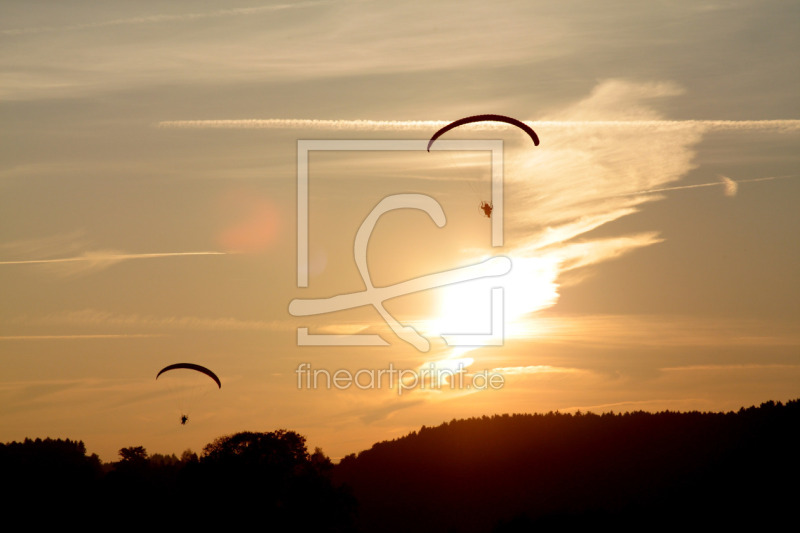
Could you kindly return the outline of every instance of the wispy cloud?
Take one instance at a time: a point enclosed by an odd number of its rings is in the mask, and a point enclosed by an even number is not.
[[[0,30],[0,35],[19,35],[63,31],[87,30],[87,29],[148,24],[154,24],[208,19],[224,17],[245,16],[292,9],[303,9],[331,2],[321,0],[242,8],[227,9],[205,12],[200,12],[177,14],[159,14],[136,17],[122,18],[68,25],[56,26],[35,26]]]
[[[205,129],[295,129],[367,131],[423,131],[432,133],[437,129],[460,117],[454,117],[450,120],[428,120],[424,121],[347,119],[326,120],[318,119],[280,119],[276,118],[179,120],[161,121],[155,125],[160,128]],[[703,131],[731,131],[754,130],[786,132],[800,131],[800,120],[604,120],[542,120],[540,121],[522,121],[533,128],[543,128],[550,129],[603,128],[668,131],[699,129]],[[513,127],[500,123],[477,123],[463,126],[463,129],[486,131],[511,129]]]
[[[785,323],[773,320],[768,322],[751,319],[715,319],[692,316],[666,315],[649,316],[641,315],[596,315],[584,316],[568,315],[570,316],[528,317],[522,330],[531,338],[544,343],[560,343],[582,345],[658,347],[749,346],[785,346],[800,345],[800,335],[791,323]]]
[[[0,265],[27,264],[46,264],[76,262],[106,263],[112,264],[129,259],[158,258],[163,257],[191,256],[204,255],[226,255],[226,252],[209,251],[191,252],[174,252],[152,253],[128,254],[111,251],[97,251],[95,252],[87,252],[81,256],[65,258],[31,260],[1,261]]]
[[[798,177],[795,175],[784,175],[782,176],[773,176],[756,178],[739,180],[734,180],[725,176],[720,176],[720,180],[716,182],[712,182],[697,184],[638,191],[625,194],[628,195],[633,195],[654,193],[681,190],[720,186],[724,187],[724,192],[726,196],[732,197],[736,195],[738,191],[738,183],[744,183],[768,181]]]
[[[34,259],[41,259],[61,255],[65,256],[78,254],[81,249],[85,249],[88,244],[83,232],[77,231],[29,239],[21,239],[0,244],[0,256]],[[9,259],[6,261],[13,262],[13,260]],[[26,259],[17,259],[21,261]]]
[[[42,265],[56,267],[55,273],[62,275],[73,275],[99,271],[121,262],[136,259],[148,259],[174,257],[219,255],[227,255],[227,252],[213,251],[178,252],[140,253],[125,253],[113,250],[100,250],[87,252],[77,256],[70,257],[39,259],[27,259],[0,261],[0,266],[6,265]]]
[[[705,133],[719,131],[765,131],[788,133],[800,131],[800,120],[666,120],[652,106],[653,101],[681,94],[681,88],[669,82],[634,83],[624,80],[603,81],[583,100],[552,114],[554,120],[525,121],[538,132],[542,142],[538,148],[517,148],[515,133],[509,133],[504,178],[507,190],[505,218],[507,252],[514,262],[513,273],[500,282],[506,289],[506,307],[512,319],[552,306],[557,302],[559,277],[566,272],[591,266],[662,241],[656,231],[576,241],[595,229],[639,211],[642,205],[660,199],[651,193],[720,185],[728,196],[736,195],[738,183],[776,179],[781,177],[757,178],[737,181],[725,176],[713,183],[678,186],[668,186],[684,177],[694,166],[695,149]],[[323,131],[419,132],[426,138],[451,120],[404,121],[372,120],[254,119],[236,120],[202,120],[162,121],[155,125],[160,128],[207,129],[288,129]],[[501,123],[483,122],[464,128],[470,136],[476,132],[507,130],[509,126]],[[448,159],[448,165],[457,167],[484,164],[467,157],[463,160]],[[481,282],[460,285],[457,290],[482,290]],[[446,312],[458,321],[463,319],[457,311],[450,309]],[[509,330],[522,332],[526,326],[511,324]],[[432,157],[431,167],[437,167],[442,162]]]
[[[151,401],[160,391],[154,391],[151,379],[144,380],[138,375],[130,379],[101,379],[90,377],[75,379],[42,378],[34,380],[24,380],[6,381],[0,384],[0,405],[21,418],[30,416],[30,411],[40,411],[47,416],[53,416],[52,406],[69,404],[75,408],[83,405],[95,408],[99,405],[103,408],[113,408],[145,401]],[[55,418],[52,422],[57,423]]]
[[[437,120],[417,121],[387,120],[334,120],[312,119],[253,119],[185,120],[160,121],[155,125],[160,128],[201,129],[302,129],[325,130],[375,131],[426,131],[446,125],[448,121]]]
[[[664,367],[659,370],[669,372],[694,371],[744,371],[744,372],[756,370],[791,370],[795,371],[800,368],[800,364],[719,364],[713,365],[705,364],[699,365],[688,365],[676,367]]]
[[[622,412],[639,411],[646,411],[655,412],[668,409],[671,410],[695,410],[697,405],[708,401],[704,398],[685,398],[677,399],[660,397],[652,399],[608,403],[580,405],[578,407],[574,405],[558,409],[561,412],[573,412],[578,411],[598,413],[612,411]]]
[[[531,122],[542,141],[537,148],[508,145],[504,168],[506,252],[516,267],[531,262],[549,266],[506,281],[506,321],[510,335],[524,334],[526,326],[521,320],[529,314],[552,306],[558,301],[557,290],[563,273],[589,267],[662,241],[657,232],[649,231],[617,236],[589,237],[591,231],[638,211],[643,204],[659,199],[652,195],[626,195],[632,191],[656,189],[679,180],[692,169],[695,148],[710,125],[703,122],[664,121],[650,104],[652,100],[671,96],[680,91],[670,84],[627,82],[623,80],[608,80],[598,85],[588,97],[557,113],[562,117],[585,116],[596,120]]]
[[[583,369],[556,367],[545,365],[533,365],[529,366],[503,367],[492,368],[489,372],[493,373],[514,374],[549,374],[556,373],[560,374],[567,373],[581,373],[588,372],[587,370]]]
[[[75,340],[98,339],[116,339],[139,338],[144,338],[157,337],[162,336],[157,334],[78,334],[74,335],[28,335],[6,336],[0,336],[0,341],[19,340]]]
[[[405,399],[402,401],[393,400],[388,402],[384,402],[377,407],[364,409],[360,408],[357,412],[359,418],[363,423],[368,424],[387,419],[392,415],[397,412],[404,409],[413,408],[425,404],[427,400],[420,398],[415,399]]]
[[[92,309],[79,310],[35,317],[19,317],[9,322],[13,325],[57,326],[61,325],[124,328],[129,329],[147,329],[223,331],[269,331],[274,330],[289,331],[297,327],[292,321],[278,321],[246,320],[229,317],[161,316],[131,314],[123,315]]]
[[[725,176],[720,176],[720,179],[724,188],[724,192],[726,196],[731,197],[735,196],[738,191],[738,183],[735,181]]]
[[[173,12],[139,16],[125,16],[143,11],[130,8],[122,17],[98,20],[97,10],[49,10],[34,23],[24,21],[4,30],[3,39],[25,41],[23,46],[11,46],[0,60],[0,94],[4,99],[17,100],[89,96],[101,91],[162,86],[174,83],[264,82],[266,73],[270,81],[292,81],[401,72],[437,72],[458,68],[495,67],[526,59],[550,58],[563,55],[562,48],[541,46],[555,41],[557,31],[544,22],[536,32],[536,41],[530,39],[530,24],[519,12],[529,9],[515,2],[500,10],[483,2],[472,2],[470,9],[455,8],[447,3],[374,3],[367,10],[361,1],[333,1],[292,3],[181,14],[179,5]],[[504,30],[488,39],[483,38],[487,17]]]
[[[729,197],[736,194],[738,183],[780,179],[776,176],[735,181],[723,175],[716,183],[673,186],[693,169],[696,148],[706,133],[714,131],[795,133],[800,130],[800,120],[667,120],[656,111],[653,102],[682,93],[681,89],[672,83],[636,83],[623,80],[605,80],[584,99],[552,114],[552,120],[526,121],[542,138],[539,148],[517,143],[522,136],[508,131],[504,169],[506,246],[503,252],[513,259],[512,275],[491,284],[504,286],[509,333],[523,335],[529,324],[524,321],[515,325],[513,321],[556,304],[559,284],[564,273],[589,267],[662,241],[657,231],[645,231],[609,237],[587,237],[591,231],[639,211],[644,204],[661,199],[652,193],[698,187],[722,186]],[[155,125],[160,128],[292,129],[322,131],[420,132],[424,139],[451,120],[414,121],[273,119],[161,121]],[[473,124],[466,136],[475,136],[475,132],[505,130],[508,125],[490,122]],[[464,160],[452,155],[446,162],[454,167],[486,164],[465,156]],[[483,291],[480,281],[457,286],[459,291]],[[431,168],[436,168],[444,159],[442,154],[431,154]],[[447,313],[462,321],[463,314],[451,308]],[[463,138],[463,132],[451,132],[450,136]],[[474,250],[465,250],[465,255],[474,258]]]

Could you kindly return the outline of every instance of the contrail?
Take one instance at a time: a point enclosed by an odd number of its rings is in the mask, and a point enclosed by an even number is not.
[[[211,255],[227,255],[227,252],[209,251],[203,251],[199,252],[176,252],[156,253],[134,254],[118,254],[98,255],[86,254],[81,256],[66,258],[31,260],[5,261],[0,262],[0,265],[29,264],[45,264],[58,263],[81,262],[91,262],[120,261],[130,259],[155,258],[164,257]]]
[[[327,130],[389,130],[393,131],[402,130],[421,130],[435,128],[450,123],[450,121],[411,121],[367,120],[283,119],[221,119],[217,120],[192,120],[162,121],[156,124],[160,128],[199,129],[304,129]]]
[[[80,335],[30,335],[8,336],[0,336],[0,341],[9,340],[75,340],[98,339],[113,339],[136,338],[143,338],[162,337],[165,335],[159,334],[86,334]]]
[[[731,196],[735,196],[739,183],[744,183],[775,180],[796,177],[796,175],[783,175],[740,180],[733,180],[724,176],[720,176],[721,180],[716,182],[663,188],[646,190],[622,194],[621,196],[627,196],[662,192],[689,189],[705,187],[724,186],[726,190],[726,195]]]
[[[203,129],[288,129],[397,131],[408,130],[428,130],[449,124],[452,120],[432,120],[420,121],[398,120],[278,119],[265,119],[176,120],[159,122],[155,125],[160,128]],[[640,120],[636,121],[522,121],[532,127],[573,127],[642,128],[676,130],[695,128],[707,130],[774,130],[786,132],[800,130],[800,120],[745,120],[741,121],[727,120]],[[473,129],[505,129],[508,125],[495,123],[483,123],[476,125],[472,125]]]

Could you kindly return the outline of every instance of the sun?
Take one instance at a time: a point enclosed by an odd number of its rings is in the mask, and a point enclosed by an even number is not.
[[[503,276],[482,278],[448,285],[441,288],[436,316],[430,321],[429,330],[437,335],[448,334],[491,334],[492,304],[491,298],[492,288],[503,287],[503,304],[506,335],[525,335],[524,326],[521,331],[522,319],[531,313],[554,305],[558,298],[556,278],[558,274],[558,263],[551,259],[508,256],[512,263],[511,271]]]

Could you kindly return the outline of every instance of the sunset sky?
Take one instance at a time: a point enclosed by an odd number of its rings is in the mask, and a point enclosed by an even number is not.
[[[120,447],[143,445],[151,453],[198,452],[214,438],[239,431],[296,430],[334,459],[417,429],[458,418],[511,412],[665,410],[723,410],[800,397],[800,8],[797,2],[468,1],[464,2],[331,1],[238,3],[208,2],[2,2],[0,11],[0,442],[36,437],[81,439],[105,461],[116,460]],[[408,209],[383,214],[371,235],[367,258],[372,281],[378,288],[504,256],[512,262],[510,274],[403,295],[385,302],[387,311],[431,342],[426,353],[396,336],[372,306],[304,317],[289,314],[290,301],[364,291],[354,255],[355,233],[382,198],[401,193],[428,195],[441,206],[447,222],[441,229],[423,211]],[[463,367],[469,377],[485,371],[505,379],[496,390],[300,389],[296,369],[305,362],[312,369],[348,371]],[[490,152],[423,148],[435,131],[454,119],[486,112],[507,115],[531,124],[542,142],[536,147],[520,129],[492,124],[454,129],[436,141],[503,141],[503,246],[492,246],[492,222],[478,206],[491,199]],[[418,140],[422,149],[401,151],[312,151],[308,160],[308,287],[298,287],[298,146],[300,140]],[[223,385],[199,381],[187,425],[181,427],[173,387],[155,373],[177,361],[201,364],[215,370]],[[447,347],[439,333],[486,332],[492,320],[491,287],[503,287],[503,346]],[[380,334],[386,346],[298,346],[298,327],[315,334]]]

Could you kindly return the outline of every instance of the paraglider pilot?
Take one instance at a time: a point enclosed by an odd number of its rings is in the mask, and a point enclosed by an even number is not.
[[[481,206],[480,206],[484,213],[487,218],[490,218],[492,212],[493,206],[491,203],[487,202],[481,202]]]
[[[184,425],[185,425],[188,420],[188,416],[184,415],[182,415],[181,418],[181,424]]]

